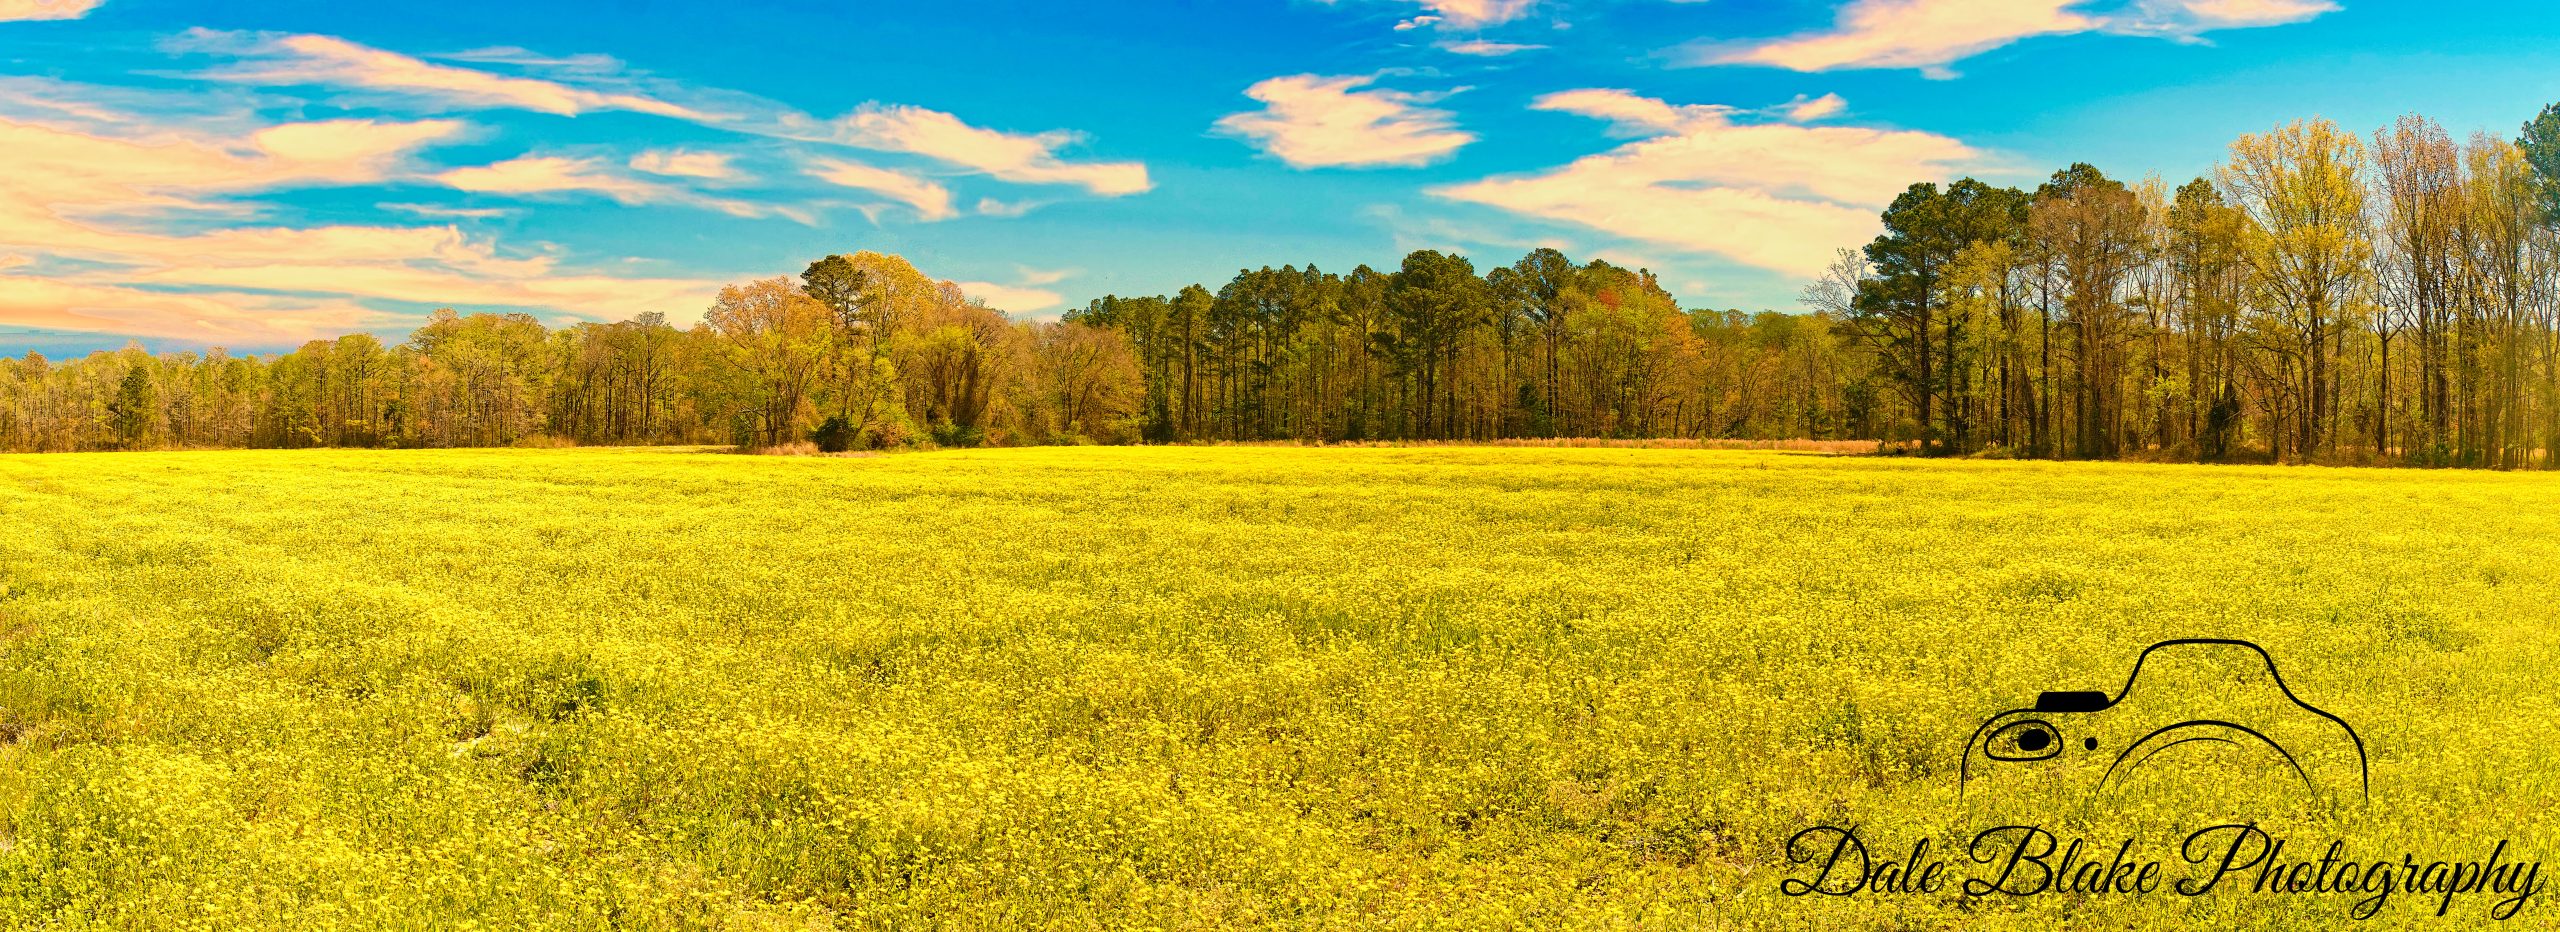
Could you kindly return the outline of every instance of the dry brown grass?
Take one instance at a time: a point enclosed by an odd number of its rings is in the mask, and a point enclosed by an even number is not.
[[[767,456],[850,458],[874,457],[882,455],[880,451],[851,451],[831,453],[823,452],[815,443],[807,441],[796,441],[779,445],[733,450],[738,453]]]
[[[1903,444],[1864,440],[1823,440],[1791,439],[1769,440],[1707,439],[1516,438],[1487,441],[1403,440],[1399,441],[1343,441],[1321,445],[1334,447],[1381,448],[1455,448],[1478,447],[1665,449],[1782,451],[1841,456],[1872,455],[1901,452]],[[1291,441],[1214,444],[1221,446],[1292,446],[1309,445]]]

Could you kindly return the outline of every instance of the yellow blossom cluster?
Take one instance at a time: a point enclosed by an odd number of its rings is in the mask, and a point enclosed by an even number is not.
[[[0,456],[0,927],[148,929],[1537,929],[2342,927],[2349,903],[2312,897],[1784,897],[1789,836],[1814,824],[1852,825],[1896,859],[1923,837],[1953,859],[2003,802],[1959,791],[1955,766],[1977,724],[2048,689],[2115,690],[2140,647],[2169,637],[2248,637],[2282,658],[2293,689],[2355,724],[2372,747],[2372,804],[2316,801],[2268,817],[2303,845],[2339,836],[2395,856],[2509,838],[2512,857],[2560,861],[2551,662],[2560,655],[2560,480],[2545,475],[1845,458],[1772,452],[1585,448],[1192,448],[995,449],[854,459],[745,457],[675,450],[290,451]],[[2057,833],[2160,845],[2220,812],[2176,788],[2053,814]],[[2377,922],[2435,920],[2414,898]]]

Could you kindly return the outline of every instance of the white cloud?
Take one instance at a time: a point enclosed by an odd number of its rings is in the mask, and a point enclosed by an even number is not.
[[[102,0],[0,0],[0,21],[72,20],[82,18],[101,4]]]
[[[731,157],[725,154],[678,150],[649,150],[633,157],[629,163],[633,169],[655,175],[713,180],[737,180],[742,174],[731,164]]]
[[[1738,108],[1720,105],[1672,105],[1658,99],[1642,97],[1622,89],[1579,89],[1548,94],[1532,102],[1532,109],[1569,113],[1611,122],[1613,131],[1625,135],[1650,136],[1692,125],[1706,125],[1720,123],[1741,112]]]
[[[1445,42],[1437,46],[1442,50],[1457,54],[1481,57],[1500,57],[1522,52],[1549,48],[1543,45],[1498,42],[1482,39],[1473,39],[1463,41]]]
[[[1537,5],[1538,0],[1406,0],[1425,12],[1399,24],[1398,29],[1416,28],[1425,25],[1438,24],[1444,28],[1475,29],[1512,22],[1525,16]]]
[[[1015,184],[1070,185],[1110,198],[1143,193],[1153,187],[1145,164],[1132,161],[1070,161],[1059,153],[1083,138],[1070,130],[1013,133],[972,125],[951,113],[904,105],[869,102],[834,120],[822,121],[772,101],[730,91],[687,88],[624,73],[621,63],[605,56],[550,57],[511,47],[462,53],[448,59],[537,70],[542,76],[513,75],[427,60],[327,36],[260,34],[195,30],[173,44],[180,49],[241,57],[245,60],[204,73],[207,78],[255,86],[315,85],[377,91],[459,107],[510,108],[568,116],[610,110],[655,114],[732,132],[809,143],[911,154]],[[675,150],[644,152],[629,163],[636,170],[658,175],[716,180],[737,179],[725,155]]]
[[[1044,286],[1058,283],[1081,273],[1075,269],[1047,270],[1036,269],[1025,266],[1017,266],[1017,276],[1021,284],[1028,286]]]
[[[0,324],[138,336],[181,335],[211,344],[282,345],[363,329],[385,316],[349,302],[285,298],[236,292],[176,293],[18,274],[0,274]]]
[[[2223,29],[2264,27],[2304,22],[2341,8],[2329,0],[2142,0],[2132,9],[2112,19],[2112,31],[2189,39],[2202,32]]]
[[[953,204],[953,196],[947,187],[918,176],[880,167],[842,159],[825,158],[812,161],[806,168],[810,175],[840,186],[868,191],[885,196],[915,209],[922,219],[929,222],[950,219],[959,215]]]
[[[1537,0],[1421,0],[1422,5],[1437,12],[1453,25],[1468,27],[1506,23],[1526,15],[1535,4]]]
[[[651,183],[608,173],[601,159],[526,156],[488,165],[453,169],[437,175],[435,179],[456,189],[478,193],[525,194],[586,191],[605,194],[628,203],[641,203],[658,189]]]
[[[1033,314],[1060,306],[1065,300],[1061,294],[1040,288],[1012,286],[985,282],[956,282],[957,286],[967,295],[983,300],[991,307],[1013,314]]]
[[[375,205],[379,209],[433,219],[493,219],[510,215],[515,212],[502,208],[464,208],[408,203],[380,203]]]
[[[802,214],[737,200],[708,197],[677,186],[618,173],[603,159],[553,156],[526,156],[488,165],[453,169],[436,175],[435,180],[462,191],[504,195],[531,195],[580,192],[600,194],[624,205],[673,204],[703,208],[745,218],[785,215],[808,222]]]
[[[0,223],[0,233],[45,230],[60,216],[111,211],[207,207],[211,194],[300,185],[376,183],[397,173],[416,149],[460,135],[465,125],[454,121],[391,122],[370,120],[337,120],[276,125],[249,133],[245,139],[229,140],[144,125],[119,136],[100,135],[38,121],[0,118],[0,152],[5,152],[8,170],[0,173],[0,216],[28,225],[12,229]]]
[[[916,154],[1016,183],[1076,185],[1101,196],[1120,196],[1142,193],[1152,188],[1145,165],[1134,162],[1067,162],[1058,157],[1058,150],[1079,140],[1079,135],[1064,130],[1021,135],[973,126],[948,113],[912,106],[868,103],[834,122],[834,141],[862,148]]]
[[[1952,76],[1942,66],[2028,37],[2090,31],[2102,27],[2104,20],[2072,10],[2081,0],[1858,0],[1841,8],[1834,28],[1725,52],[1710,59],[1716,63],[1769,65],[1807,73],[1849,68],[1918,68],[1938,77]]]
[[[1228,115],[1215,123],[1216,131],[1243,139],[1295,168],[1354,166],[1421,166],[1443,160],[1477,138],[1456,128],[1449,113],[1424,106],[1445,96],[1385,90],[1357,90],[1374,82],[1376,76],[1323,76],[1304,74],[1267,79],[1248,88],[1246,95],[1265,104],[1265,109]]]
[[[1856,0],[1842,7],[1832,28],[1750,44],[1710,43],[1698,46],[1694,59],[1703,64],[1760,64],[1808,73],[1852,68],[1917,69],[1934,78],[1953,78],[1948,64],[2028,38],[2099,31],[2189,39],[2204,31],[2302,22],[2339,8],[2328,0],[2138,0],[2128,5],[2103,6],[2087,0]]]
[[[1846,101],[1835,92],[1816,98],[1801,96],[1783,106],[1784,117],[1793,122],[1811,122],[1842,114],[1846,109]]]
[[[181,48],[241,55],[248,60],[205,73],[211,79],[268,87],[306,85],[358,88],[410,95],[466,106],[518,109],[567,116],[607,110],[632,111],[703,123],[719,119],[711,114],[639,93],[578,87],[556,81],[505,75],[437,63],[332,37],[319,35],[264,35],[196,29],[176,44]]]
[[[975,212],[981,215],[1003,217],[1020,217],[1041,205],[1038,201],[1030,201],[1008,202],[989,197],[983,197],[975,204]]]
[[[273,344],[306,335],[343,331],[384,318],[365,301],[444,303],[626,315],[649,309],[679,314],[704,306],[715,282],[590,272],[569,268],[547,250],[523,257],[448,226],[242,226],[183,233],[160,232],[179,211],[190,218],[255,215],[260,206],[241,197],[284,188],[370,185],[412,176],[416,152],[461,134],[461,122],[345,120],[281,124],[244,134],[160,123],[132,114],[101,113],[67,123],[0,116],[0,144],[10,170],[0,173],[0,251],[22,254],[65,270],[45,277],[17,272],[0,284],[0,324]]]
[[[1619,133],[1643,138],[1551,170],[1433,188],[1434,196],[1490,206],[1796,275],[1816,275],[1832,250],[1873,236],[1879,210],[1914,181],[1938,178],[1984,160],[1984,154],[1957,140],[1924,132],[1739,122],[1740,109],[1718,106],[1679,106],[1617,90],[1578,90],[1541,97],[1534,107],[1609,120]]]

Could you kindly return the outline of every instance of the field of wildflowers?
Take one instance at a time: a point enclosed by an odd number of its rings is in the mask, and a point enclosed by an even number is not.
[[[2348,924],[2359,895],[1784,895],[1790,836],[1815,825],[1853,826],[1884,863],[1924,839],[1963,876],[1983,875],[1964,847],[2019,800],[1959,789],[1956,765],[1977,725],[2050,689],[2116,690],[2142,646],[2172,637],[2248,637],[2279,657],[2292,690],[2353,724],[2369,747],[2371,802],[2313,797],[2252,812],[2301,859],[2342,838],[2353,858],[2505,856],[2560,863],[2560,690],[2560,477],[2515,474],[1902,460],[1764,452],[1625,449],[1028,448],[838,460],[630,450],[204,452],[0,457],[0,926],[127,929],[1696,928],[2325,928]],[[2120,838],[2189,877],[2177,840],[2229,815],[2201,781],[2034,816],[2113,855]],[[2460,927],[2484,922],[2496,896],[2394,895],[2365,926]],[[2505,926],[2551,928],[2560,910],[2546,891]]]

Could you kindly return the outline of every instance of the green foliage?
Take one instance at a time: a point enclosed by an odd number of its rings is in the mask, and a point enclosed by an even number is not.
[[[938,446],[950,448],[969,448],[983,445],[986,439],[984,430],[978,427],[949,423],[936,423],[931,430],[932,442]]]
[[[120,381],[116,395],[107,408],[115,433],[128,446],[140,446],[147,440],[152,420],[154,398],[148,368],[137,365],[128,369]]]
[[[812,434],[810,439],[823,453],[842,453],[853,449],[857,439],[857,428],[843,415],[831,415]]]
[[[1849,302],[1851,330],[1865,341],[1912,409],[1925,445],[1945,443],[1961,451],[1970,445],[1969,424],[1952,411],[1960,393],[1969,318],[1950,310],[1949,277],[1960,255],[1975,244],[2023,242],[2028,201],[2026,193],[1965,178],[1943,188],[1934,183],[1913,184],[1881,215],[1886,231],[1863,249],[1874,276],[1863,281]]]
[[[811,264],[801,275],[804,292],[828,309],[840,328],[849,331],[858,327],[861,314],[872,290],[870,275],[845,256],[831,255]]]
[[[2547,106],[2532,120],[2525,124],[2517,144],[2533,167],[2546,208],[2546,222],[2560,226],[2560,102]]]

